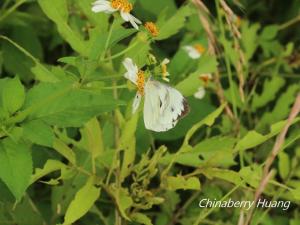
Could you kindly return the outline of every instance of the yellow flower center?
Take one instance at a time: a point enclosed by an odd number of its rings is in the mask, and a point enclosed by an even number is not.
[[[120,10],[124,12],[129,13],[133,8],[132,4],[127,1],[129,0],[111,0],[111,4],[112,8]]]
[[[139,69],[137,76],[137,85],[138,91],[143,97],[144,93],[144,89],[145,79],[144,71],[140,70]]]
[[[159,32],[159,31],[156,25],[154,24],[156,23],[150,22],[146,22],[144,26],[145,26],[145,28],[150,32],[148,33],[152,33],[150,34],[155,37],[158,36]]]
[[[196,44],[193,46],[200,54],[204,53],[205,49],[201,44]]]

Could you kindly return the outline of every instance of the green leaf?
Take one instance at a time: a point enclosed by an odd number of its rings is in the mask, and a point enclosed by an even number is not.
[[[30,151],[24,144],[15,142],[9,138],[5,138],[7,139],[2,140],[0,144],[0,177],[10,190],[18,201],[19,201],[25,192],[28,186],[30,181],[30,177],[32,173],[32,160]]]
[[[85,149],[91,153],[92,157],[92,158],[96,158],[104,153],[104,148],[102,130],[99,122],[96,117],[95,117],[86,123],[83,129],[81,129],[81,133],[82,137],[81,142]]]
[[[216,71],[217,67],[218,64],[215,56],[205,54],[199,59],[198,70],[190,74],[183,80],[176,85],[176,89],[177,89],[185,96],[190,96],[194,94],[201,85],[202,85],[200,80],[199,77],[200,74],[208,73],[212,73]]]
[[[242,36],[241,40],[245,51],[246,60],[247,60],[251,59],[258,46],[258,38],[257,33],[260,27],[260,25],[256,23],[256,24],[251,25],[247,22],[245,21],[246,22],[242,23],[242,27],[241,32]]]
[[[28,120],[41,119],[48,124],[60,127],[79,127],[92,118],[101,114],[112,110],[119,104],[112,96],[102,93],[83,90],[75,87],[69,83],[63,83],[61,82],[56,84],[44,83],[37,85],[28,92],[25,105],[26,105],[25,112],[28,116]]]
[[[185,24],[185,20],[187,16],[191,15],[193,11],[191,9],[189,5],[182,7],[173,15],[171,17],[167,19],[166,16],[166,11],[162,11],[157,21],[157,25],[159,29],[159,35],[154,39],[158,40],[161,40],[166,39],[175,34],[179,32],[179,31]]]
[[[48,125],[44,122],[40,120],[34,120],[32,121],[26,122],[22,124],[23,132],[23,136],[24,138],[29,140],[33,143],[44,146],[51,147],[52,147],[54,138],[54,134],[50,126]]]
[[[135,213],[131,214],[130,218],[134,221],[140,224],[149,225],[153,225],[150,218],[144,214],[140,213]]]
[[[271,112],[268,112],[264,113],[256,127],[256,129],[260,129],[267,125],[271,124],[284,119],[287,118],[288,115],[295,100],[297,92],[300,90],[298,83],[293,85],[289,85],[287,90],[281,94],[276,103],[275,106]]]
[[[175,162],[183,165],[197,167],[201,167],[199,166],[205,167],[209,166],[214,167],[212,166],[218,167],[222,166],[226,167],[231,166],[235,164],[234,159],[233,152],[233,148],[236,141],[233,137],[223,137],[217,136],[207,139],[206,139],[199,143],[194,146],[190,151],[181,153],[179,157],[176,157]],[[167,154],[159,161],[164,164],[169,164],[174,156],[174,154]]]
[[[195,177],[184,178],[183,176],[177,175],[176,177],[172,176],[170,176],[166,177],[166,181],[165,181],[167,185],[166,189],[174,191],[179,189],[188,190],[200,190],[200,183],[199,178]]]
[[[138,66],[140,68],[144,66],[145,65],[147,60],[147,56],[150,50],[150,44],[148,40],[147,35],[144,33],[138,33],[135,38],[132,39],[129,45],[130,49],[126,54],[126,57],[128,57],[132,59]]]
[[[120,180],[123,181],[125,177],[127,177],[131,171],[131,167],[135,159],[136,151],[136,143],[135,134],[137,126],[138,118],[139,118],[138,113],[135,113],[124,125],[122,129],[122,134],[120,138],[120,149],[124,149],[124,156],[120,174]]]
[[[207,177],[210,179],[214,178],[218,178],[232,183],[237,185],[241,184],[242,180],[239,174],[239,173],[236,172],[231,170],[216,168],[204,168],[204,169],[200,171]]]
[[[279,173],[280,177],[284,180],[287,178],[290,171],[290,160],[288,154],[283,151],[281,151],[279,155],[279,163],[278,165],[279,169]]]
[[[265,80],[263,87],[263,91],[261,95],[259,95],[256,93],[254,94],[252,102],[251,108],[254,112],[257,108],[264,106],[271,101],[276,97],[276,94],[279,90],[285,83],[285,80],[281,77],[277,76],[273,76],[270,80]]]
[[[55,139],[53,144],[53,148],[59,153],[67,159],[68,161],[74,165],[76,165],[76,159],[75,154],[71,148],[62,141],[56,138]]]
[[[23,86],[18,77],[16,77],[12,79],[7,79],[2,91],[2,100],[3,108],[11,114],[12,114],[21,108],[24,103],[25,97],[25,91]]]
[[[64,219],[64,225],[68,225],[71,224],[86,214],[94,204],[99,197],[100,195],[100,188],[96,188],[93,184],[92,180],[90,179],[76,194],[74,198],[70,204],[66,212]]]
[[[133,201],[128,192],[129,191],[123,188],[118,189],[120,190],[116,190],[115,188],[111,188],[112,192],[111,194],[114,196],[116,203],[120,213],[124,219],[125,218],[126,220],[130,220],[126,212],[126,210],[132,206],[133,202]]]
[[[193,125],[193,126],[187,133],[184,142],[183,146],[188,146],[188,143],[190,139],[197,130],[204,125],[210,126],[214,123],[216,119],[222,112],[225,106],[225,104],[223,104],[217,109],[213,112],[206,116],[204,119],[197,123]]]
[[[47,161],[42,169],[38,168],[35,169],[35,173],[31,176],[31,184],[35,182],[44,176],[49,174],[55,171],[60,170],[62,171],[67,169],[67,166],[63,163],[59,161],[55,160],[48,159]]]
[[[146,1],[142,0],[137,0],[137,4],[138,2],[142,7],[142,8],[146,10],[147,14],[149,12],[157,16],[165,9],[167,8],[168,14],[172,13],[172,14],[176,12],[177,8],[174,1],[172,0],[163,0],[165,1],[157,0]],[[142,9],[137,9],[140,10]]]
[[[69,26],[68,21],[68,14],[67,1],[65,0],[38,0],[38,2],[40,6],[44,12],[57,26],[57,28],[59,32],[62,36],[71,46],[74,50],[85,56],[89,55],[86,47],[86,44],[83,38]]]
[[[264,135],[261,134],[253,130],[248,132],[246,135],[239,140],[235,147],[235,151],[241,150],[239,151],[250,149],[255,147],[263,143],[277,134],[282,130],[286,123],[286,121],[281,121],[276,123],[271,126],[271,130],[268,134]],[[300,120],[297,118],[292,122],[294,123]]]
[[[264,27],[264,28],[260,36],[263,40],[271,40],[275,38],[279,30],[279,26],[277,25],[271,25]]]

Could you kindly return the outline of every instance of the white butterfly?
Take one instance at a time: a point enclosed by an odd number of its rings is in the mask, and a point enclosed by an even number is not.
[[[135,113],[139,106],[143,95],[145,96],[144,107],[144,122],[146,129],[158,132],[168,131],[176,125],[179,119],[186,115],[189,111],[189,107],[186,100],[179,91],[167,85],[157,81],[150,77],[145,83],[144,72],[138,69],[137,65],[133,63],[132,59],[127,58],[122,62],[127,71],[124,76],[136,85],[138,86],[138,90],[133,103],[133,113]]]

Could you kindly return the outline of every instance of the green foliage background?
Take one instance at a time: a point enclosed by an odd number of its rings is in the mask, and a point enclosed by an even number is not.
[[[217,199],[253,200],[255,191],[262,176],[263,165],[274,144],[276,135],[282,130],[296,96],[299,91],[300,42],[300,0],[277,1],[241,0],[226,1],[232,11],[242,19],[240,25],[221,5],[219,1],[203,1],[210,13],[200,10],[194,3],[200,1],[166,0],[130,0],[134,5],[133,14],[142,21],[153,21],[158,25],[159,35],[153,38],[142,25],[139,32],[123,21],[117,12],[114,16],[90,11],[92,0],[0,0],[0,224],[36,225],[47,224],[75,224],[82,225],[139,224],[154,225],[189,224],[235,224],[249,212],[239,208],[198,208],[199,200],[204,198]],[[141,68],[147,64],[150,52],[160,61],[169,57],[170,83],[186,96],[191,108],[190,114],[179,122],[175,128],[165,133],[155,133],[145,129],[142,112],[131,115],[131,107],[135,89],[123,76],[125,71],[121,63],[125,57],[131,57]],[[251,224],[300,224],[300,152],[299,143],[300,133],[299,118],[296,118],[280,152],[273,164],[276,174],[272,177],[263,194],[265,199],[291,201],[291,206],[287,211],[277,208],[256,208]],[[191,44],[202,44],[207,50],[199,60],[191,60],[182,47]],[[212,73],[214,78],[206,88],[206,97],[200,100],[192,96],[203,83],[198,76],[205,73]],[[199,18],[199,12],[205,19],[216,41],[212,46],[207,35],[207,26]],[[236,27],[242,36],[238,39],[231,27]],[[215,54],[209,53],[209,47],[215,48]],[[219,73],[219,82],[215,79]]]

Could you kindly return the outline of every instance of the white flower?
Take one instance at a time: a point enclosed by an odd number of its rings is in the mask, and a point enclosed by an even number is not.
[[[130,22],[133,27],[138,30],[138,24],[141,24],[141,21],[136,18],[132,15],[131,16],[130,12],[132,9],[133,8],[131,3],[128,2],[128,0],[110,0],[112,1],[104,0],[96,0],[92,5],[92,11],[96,13],[101,12],[103,12],[109,14],[113,13],[117,11],[120,11],[120,14],[124,21],[129,22]]]
[[[123,64],[127,71],[126,72],[124,75],[125,79],[126,78],[136,85],[137,85],[138,90],[134,99],[132,107],[133,109],[133,113],[135,113],[139,106],[141,101],[141,99],[144,94],[144,90],[145,80],[144,73],[143,71],[138,69],[137,65],[132,62],[134,61],[130,58],[126,58],[123,62]]]
[[[195,98],[199,99],[203,99],[205,95],[206,92],[204,87],[202,86],[200,87],[199,87],[197,91],[194,95]]]
[[[170,81],[168,77],[169,76],[170,76],[169,72],[167,70],[167,64],[171,62],[170,61],[168,58],[166,58],[162,61],[161,65],[162,75],[163,78],[161,78],[167,82],[168,82]]]
[[[205,49],[202,45],[198,44],[193,45],[195,46],[188,45],[183,47],[186,52],[188,53],[189,57],[193,59],[197,59],[200,58],[203,53],[204,53]]]

